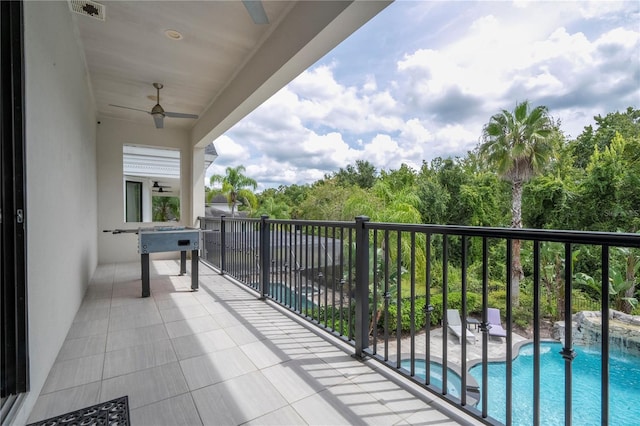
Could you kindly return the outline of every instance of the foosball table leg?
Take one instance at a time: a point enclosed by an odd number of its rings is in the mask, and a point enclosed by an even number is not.
[[[181,276],[186,274],[186,251],[181,251],[180,253],[181,259],[180,270],[180,274]]]
[[[141,254],[142,282],[142,297],[150,297],[150,288],[149,265],[149,254]]]
[[[191,287],[192,291],[198,291],[199,285],[198,286],[199,278],[199,273],[198,269],[199,265],[199,259],[198,250],[192,250],[191,263]]]

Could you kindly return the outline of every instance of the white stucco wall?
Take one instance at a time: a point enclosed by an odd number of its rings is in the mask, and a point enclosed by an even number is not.
[[[137,251],[137,234],[119,234],[103,233],[102,230],[123,229],[132,229],[157,225],[166,225],[166,223],[128,223],[124,221],[123,164],[123,145],[127,144],[180,149],[181,155],[181,189],[180,194],[181,216],[180,225],[192,226],[192,163],[193,157],[188,130],[171,128],[156,129],[150,116],[149,123],[145,125],[119,120],[100,118],[97,128],[98,189],[98,230],[99,264],[120,262],[139,261],[139,255]],[[153,258],[173,258],[180,255],[176,253],[154,253]]]
[[[27,214],[28,316],[30,371],[30,391],[16,419],[16,425],[25,423],[59,351],[83,297],[86,287],[97,264],[96,130],[95,114],[83,61],[73,30],[72,20],[67,2],[24,2],[26,122]]]

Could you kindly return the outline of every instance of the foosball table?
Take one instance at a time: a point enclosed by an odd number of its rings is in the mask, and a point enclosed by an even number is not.
[[[180,275],[186,274],[186,263],[187,251],[191,251],[191,291],[198,291],[199,242],[201,230],[193,228],[159,226],[151,228],[104,230],[104,232],[112,232],[113,234],[128,233],[134,233],[138,234],[138,252],[141,257],[141,265],[142,297],[150,297],[149,253],[154,253],[180,251],[181,255],[180,264]]]

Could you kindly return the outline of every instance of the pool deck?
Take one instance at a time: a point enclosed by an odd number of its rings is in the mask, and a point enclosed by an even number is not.
[[[454,363],[460,367],[462,364],[462,347],[457,336],[450,332],[447,335],[446,347],[447,349],[447,362]],[[505,338],[490,337],[488,340],[488,359],[493,360],[506,360],[507,345]],[[470,327],[476,338],[475,344],[468,340],[466,341],[467,361],[482,360],[482,341],[483,337],[481,332]],[[430,329],[430,346],[431,356],[442,358],[444,345],[442,333],[443,333],[443,328]],[[423,331],[416,334],[415,339],[416,356],[420,355],[424,357],[426,341],[426,333]],[[411,341],[411,337],[405,337],[401,339],[401,354],[410,354]],[[389,342],[389,355],[392,360],[397,352],[397,340],[392,338]],[[512,333],[512,344],[515,345],[528,339],[515,333]],[[380,353],[385,349],[378,343],[377,351]]]

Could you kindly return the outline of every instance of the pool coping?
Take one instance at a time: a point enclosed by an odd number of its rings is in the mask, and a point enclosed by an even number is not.
[[[475,405],[479,400],[480,389],[477,381],[474,377],[470,375],[467,367],[466,378],[467,387],[466,388],[467,398],[471,399],[470,405]],[[410,371],[402,367],[398,368],[393,365],[397,362],[397,355],[390,355],[387,361],[383,361],[384,363],[393,368],[407,372],[407,376],[410,376]],[[462,367],[456,363],[448,360],[446,367],[455,373],[462,379]],[[423,353],[414,353],[413,356],[415,360],[419,360],[426,361],[426,355]],[[437,356],[430,356],[429,361],[438,363],[442,366],[443,365],[442,358]],[[402,352],[400,355],[400,359],[411,359],[412,356],[410,352]]]
[[[535,343],[534,339],[526,339],[521,341],[517,342],[513,345],[512,361],[516,359],[520,354],[520,350],[522,346],[529,344]],[[479,364],[483,364],[483,359],[474,359],[467,362],[467,374],[470,375],[469,370]],[[502,358],[488,358],[486,363],[491,363],[506,362],[506,355]],[[555,339],[546,338],[540,339],[540,343],[561,343],[561,341]]]

